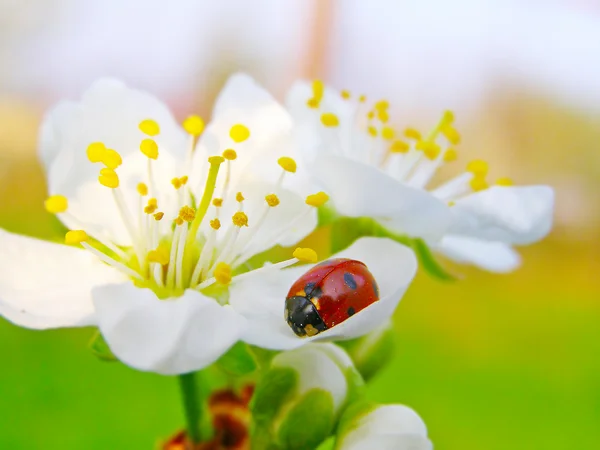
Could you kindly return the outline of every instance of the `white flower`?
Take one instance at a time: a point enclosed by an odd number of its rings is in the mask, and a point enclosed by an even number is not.
[[[373,217],[382,225],[393,232],[424,239],[429,245],[457,261],[472,263],[492,271],[506,271],[514,269],[520,261],[512,246],[532,243],[544,237],[551,230],[554,195],[549,186],[512,187],[512,181],[506,178],[499,179],[496,186],[489,187],[487,180],[488,166],[484,161],[470,161],[466,171],[434,188],[432,181],[441,167],[457,158],[455,147],[461,137],[453,125],[454,118],[452,112],[446,112],[436,127],[426,137],[412,127],[399,134],[389,123],[389,104],[384,99],[371,104],[362,96],[355,100],[347,90],[337,93],[324,87],[320,80],[311,84],[297,83],[290,92],[287,99],[289,110],[296,119],[298,146],[304,151],[307,170],[331,196],[334,206],[341,214],[352,217]]]
[[[46,169],[49,193],[46,208],[72,230],[65,237],[66,245],[51,243],[0,231],[0,314],[20,325],[39,328],[97,325],[117,358],[136,368],[170,374],[193,371],[212,363],[243,335],[247,320],[226,303],[238,294],[249,300],[262,296],[262,291],[233,292],[231,283],[240,271],[249,284],[256,274],[245,264],[249,258],[277,244],[291,245],[310,233],[316,225],[315,207],[327,197],[322,193],[306,205],[305,199],[284,188],[282,182],[296,171],[295,161],[283,152],[293,122],[285,111],[247,77],[240,75],[232,77],[217,101],[212,122],[203,134],[203,121],[192,115],[181,128],[164,105],[147,93],[128,88],[119,81],[107,79],[96,82],[78,102],[63,102],[50,112],[42,125],[40,157]],[[278,263],[278,268],[293,264],[312,252],[300,251],[300,257]]]
[[[337,438],[335,450],[368,450],[372,449],[385,450],[432,450],[433,446],[427,435],[426,426],[416,412],[404,405],[385,405],[379,406],[365,414],[360,414],[356,417],[351,418],[351,423],[346,425]]]
[[[390,317],[416,273],[417,263],[414,253],[407,247],[387,238],[379,238],[365,237],[358,240],[348,248],[332,256],[332,258],[347,258],[362,261],[373,275],[378,284],[380,299],[351,317],[331,328],[311,337],[298,337],[283,319],[283,302],[291,286],[304,272],[313,266],[295,267],[277,271],[265,267],[252,277],[239,276],[239,281],[232,284],[230,288],[230,304],[239,312],[248,318],[248,330],[243,339],[248,343],[262,347],[282,350],[296,348],[313,341],[347,340],[367,334],[382,325]],[[259,291],[261,295],[243,295]]]

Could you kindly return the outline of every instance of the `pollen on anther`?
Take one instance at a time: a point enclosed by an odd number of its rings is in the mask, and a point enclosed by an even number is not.
[[[223,199],[221,198],[213,198],[212,202],[213,206],[217,207],[221,207],[223,202]]]
[[[105,166],[111,169],[115,169],[119,167],[122,163],[122,158],[120,154],[116,151],[112,149],[106,149],[102,157],[102,161]]]
[[[297,164],[295,160],[293,158],[289,157],[281,157],[278,159],[278,163],[281,168],[287,172],[294,173],[296,172],[297,168]]]
[[[140,151],[146,156],[151,159],[158,159],[158,146],[156,142],[152,139],[143,139],[140,144]]]
[[[237,211],[232,217],[232,221],[234,225],[240,227],[244,226],[248,227],[248,219],[247,215],[243,212],[241,211]]]
[[[241,124],[236,124],[231,127],[230,132],[230,136],[235,143],[240,143],[246,140],[250,137],[250,131],[245,125]]]
[[[366,95],[360,95],[359,98],[359,102],[363,103],[366,102]]]
[[[218,156],[210,156],[208,159],[208,161],[211,165],[216,164],[222,164],[225,160],[222,156]]]
[[[414,128],[409,128],[405,129],[404,133],[405,137],[419,141],[422,137],[420,132]]]
[[[174,219],[174,223],[178,226],[179,226],[183,225],[184,221],[181,217],[178,217]]]
[[[185,221],[187,222],[191,222],[194,220],[196,212],[194,209],[189,206],[186,205],[181,208],[179,212],[179,217]]]
[[[106,151],[106,148],[104,144],[100,142],[90,143],[87,148],[86,153],[89,161],[93,163],[101,162]]]
[[[66,233],[65,238],[65,244],[70,245],[79,244],[88,240],[89,238],[86,232],[82,230],[71,230]]]
[[[156,198],[149,198],[148,202],[146,207],[144,207],[144,212],[147,214],[154,214],[156,211],[158,207]]]
[[[344,99],[350,99],[351,95],[350,91],[346,90],[342,90],[340,93],[341,97]]]
[[[234,160],[237,158],[237,154],[235,150],[230,148],[223,151],[222,156],[227,160]]]
[[[148,187],[145,183],[141,182],[137,184],[137,191],[141,196],[145,196],[148,195]]]
[[[68,201],[66,197],[62,195],[54,195],[46,199],[44,203],[45,209],[50,213],[54,214],[61,213],[66,211],[68,207]]]
[[[461,137],[458,131],[453,126],[449,125],[442,128],[442,132],[448,141],[453,145],[457,145],[460,143]]]
[[[97,180],[104,186],[110,188],[115,188],[119,187],[119,178],[116,172],[112,169],[104,168],[100,170],[100,174]]]
[[[210,222],[209,222],[212,229],[216,230],[220,229],[221,225],[220,220],[217,218],[210,220]]]
[[[280,201],[277,195],[275,194],[269,194],[265,196],[265,200],[269,206],[270,207],[275,207],[279,205],[280,203]]]
[[[375,137],[379,136],[378,135],[378,132],[376,128],[373,126],[369,126],[367,129],[368,132],[370,136]]]
[[[333,113],[323,113],[321,116],[321,121],[324,126],[329,127],[335,127],[339,125],[339,120],[337,116]]]
[[[375,118],[375,111],[370,111],[367,113],[367,117],[370,121],[371,120]]]
[[[409,144],[401,140],[395,140],[391,145],[389,150],[393,153],[407,153],[410,148]]]
[[[488,163],[482,160],[474,160],[470,162],[469,162],[467,166],[467,171],[468,171],[476,175],[480,175],[485,176],[488,172],[489,168]]]
[[[297,259],[302,262],[306,262],[313,263],[317,262],[318,258],[317,253],[313,249],[309,248],[296,248],[293,253],[293,257]]]
[[[230,284],[232,277],[232,271],[231,267],[227,264],[223,262],[219,262],[216,266],[214,272],[214,277],[217,282],[221,284]]]
[[[501,186],[513,186],[514,184],[513,180],[511,178],[507,177],[502,177],[496,180],[496,185]]]
[[[306,197],[305,202],[307,205],[315,207],[319,207],[323,205],[329,200],[329,196],[325,193],[321,191],[317,193],[309,195]]]
[[[383,123],[387,123],[389,120],[389,113],[385,110],[380,110],[378,111],[377,112],[377,116],[379,120]]]
[[[321,100],[324,94],[324,87],[325,89],[324,83],[320,80],[317,79],[312,82],[312,89],[314,98],[318,100]]]
[[[417,150],[422,150],[426,157],[431,160],[435,160],[441,152],[440,146],[433,142],[429,141],[419,141],[416,146]]]
[[[149,136],[155,136],[159,134],[160,132],[160,128],[157,122],[151,119],[146,119],[139,123],[139,129],[145,134]]]
[[[186,182],[187,184],[189,178],[187,177],[189,176],[185,175],[181,177],[180,176],[179,180],[182,185],[186,185]]]
[[[169,252],[167,248],[163,246],[159,246],[159,247],[155,249],[148,252],[147,256],[148,262],[154,263],[158,263],[162,265],[166,265],[170,262],[170,257]]]
[[[176,177],[171,180],[171,184],[173,185],[176,190],[180,189],[182,185],[180,179]]]
[[[202,118],[196,115],[191,115],[183,121],[183,126],[186,131],[193,136],[197,137],[201,134],[204,128],[204,122]]]
[[[239,202],[243,202],[245,199],[242,193],[243,192],[237,192],[236,195],[236,201]]]
[[[477,174],[471,179],[470,183],[471,189],[476,192],[484,190],[488,188],[489,186],[485,178],[485,175],[480,174]]]
[[[155,213],[154,216],[153,216],[156,221],[161,221],[164,216],[164,212],[157,212],[159,213]]]

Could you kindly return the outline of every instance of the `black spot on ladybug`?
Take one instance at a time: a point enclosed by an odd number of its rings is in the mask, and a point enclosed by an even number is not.
[[[379,289],[377,284],[374,279],[372,284],[374,292],[377,299],[379,298]]]
[[[345,272],[343,276],[345,284],[351,289],[354,290],[357,288],[357,284],[352,274],[348,272]]]
[[[305,285],[304,290],[308,299],[314,298],[318,298],[320,297],[322,293],[322,289],[313,282],[310,282]]]
[[[353,307],[349,307],[347,311],[348,316],[351,316],[355,314],[355,309]]]

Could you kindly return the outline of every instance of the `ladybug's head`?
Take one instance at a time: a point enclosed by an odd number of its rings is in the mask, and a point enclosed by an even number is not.
[[[293,296],[287,298],[285,304],[285,318],[288,324],[296,334],[301,337],[309,336],[313,336],[327,329],[325,324],[319,314],[312,302],[304,296]]]

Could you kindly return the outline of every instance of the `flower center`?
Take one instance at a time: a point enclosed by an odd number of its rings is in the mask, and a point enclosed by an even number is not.
[[[181,295],[187,287],[200,290],[215,284],[227,285],[235,278],[243,275],[240,265],[256,253],[256,242],[272,209],[278,207],[281,202],[279,194],[285,175],[296,173],[296,163],[291,157],[282,157],[277,161],[282,171],[271,192],[265,192],[262,210],[255,211],[255,217],[249,217],[244,208],[246,199],[241,191],[234,196],[228,195],[233,183],[231,167],[237,160],[237,151],[232,148],[225,149],[220,156],[208,157],[208,171],[201,195],[195,198],[185,175],[172,178],[171,184],[177,195],[159,196],[153,172],[161,170],[159,146],[153,138],[160,133],[160,125],[149,118],[139,124],[139,128],[147,137],[140,141],[139,151],[147,158],[145,178],[139,180],[136,188],[138,200],[137,208],[131,208],[121,187],[118,171],[123,162],[121,154],[99,142],[91,143],[86,150],[90,163],[101,164],[98,181],[101,185],[110,190],[121,220],[132,242],[132,248],[118,247],[109,237],[87,232],[83,229],[68,231],[65,237],[65,244],[79,245],[98,256],[101,260],[131,277],[138,286],[152,288],[161,298]],[[323,205],[329,197],[321,192],[306,197],[306,205],[291,220],[281,221],[273,236],[269,235],[270,242],[276,242],[315,208]],[[184,128],[189,134],[188,163],[204,126],[200,117],[193,116],[184,121]],[[68,199],[61,195],[53,195],[46,200],[45,206],[49,212],[66,216],[80,224],[68,211]],[[311,249],[298,249],[290,259],[268,267],[281,268],[303,261],[316,262],[316,254]],[[229,135],[234,146],[250,139],[250,131],[244,124],[235,124],[230,129]],[[178,214],[174,217],[166,217],[157,198],[176,199]],[[224,206],[233,204],[236,210],[228,217],[223,217]],[[223,182],[217,187],[218,176],[224,171]]]

